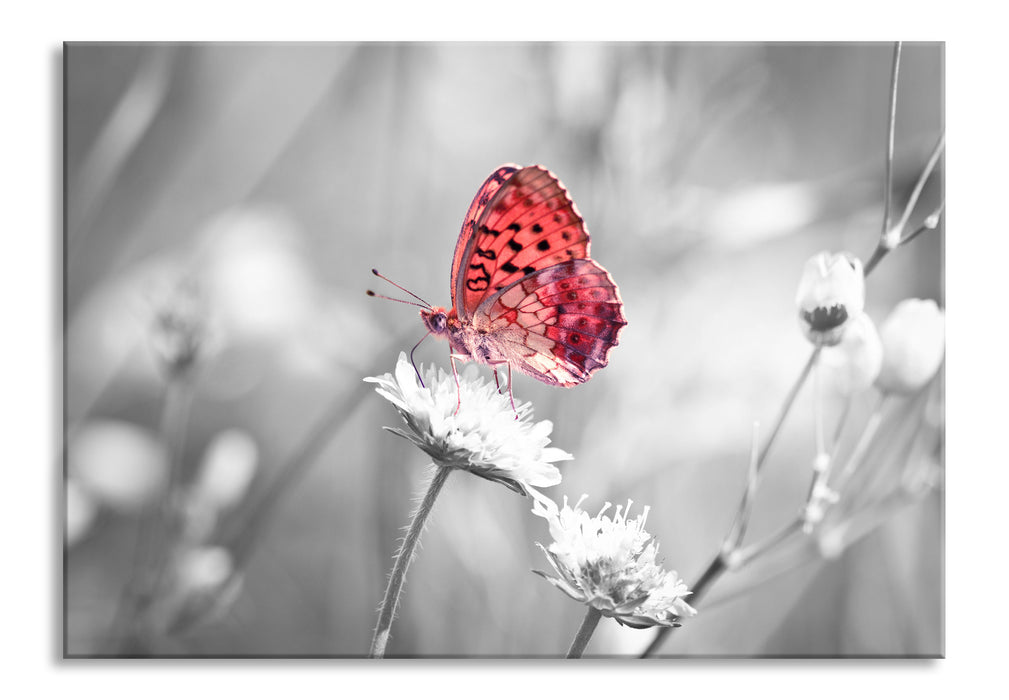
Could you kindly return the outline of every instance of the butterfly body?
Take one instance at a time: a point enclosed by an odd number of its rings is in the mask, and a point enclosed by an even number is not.
[[[489,176],[475,196],[465,217],[453,259],[451,310],[435,307],[419,312],[430,333],[448,340],[454,356],[492,366],[508,365],[551,385],[573,386],[587,381],[596,370],[604,367],[626,321],[617,286],[606,270],[589,257],[589,235],[581,216],[557,177],[540,165],[523,168],[505,164]]]

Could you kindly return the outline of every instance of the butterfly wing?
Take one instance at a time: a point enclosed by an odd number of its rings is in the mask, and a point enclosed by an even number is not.
[[[483,333],[498,355],[523,372],[551,385],[573,386],[587,381],[595,371],[607,365],[610,351],[617,345],[620,331],[626,324],[618,288],[607,271],[591,259],[571,259],[530,273],[487,298],[476,310],[472,322],[474,329]]]
[[[460,264],[474,254],[466,252],[471,248],[470,243],[474,238],[480,218],[489,202],[506,181],[519,171],[519,166],[512,164],[506,164],[501,166],[486,179],[475,196],[465,216],[453,257],[451,279],[451,295],[453,306],[457,305],[457,299],[461,299],[468,283],[470,289],[480,286],[479,277],[464,274],[471,269],[469,265],[474,261],[469,261],[465,267]]]
[[[566,190],[555,175],[541,166],[536,165],[516,170],[509,166],[502,166],[486,180],[467,214],[453,260],[453,304],[460,319],[468,321],[487,299],[527,276],[559,263],[589,258],[589,237],[582,218]],[[489,194],[486,204],[480,203]]]

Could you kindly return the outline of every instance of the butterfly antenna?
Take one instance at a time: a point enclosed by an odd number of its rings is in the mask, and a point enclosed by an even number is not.
[[[418,368],[414,360],[414,352],[419,346],[431,333],[429,330],[412,348],[409,355],[411,363],[413,366],[418,379],[422,388],[426,388]]]
[[[376,276],[384,280],[418,300],[424,304],[426,308],[432,308],[432,305],[422,298],[383,275],[373,268],[372,273]],[[373,296],[379,296],[374,294],[369,294]]]
[[[406,304],[429,310],[431,307],[411,301],[393,298],[385,295],[375,293],[375,292],[369,289],[365,292],[369,296]]]

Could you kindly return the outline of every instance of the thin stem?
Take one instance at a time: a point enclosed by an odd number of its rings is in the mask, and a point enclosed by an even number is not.
[[[813,410],[814,418],[814,429],[816,453],[818,460],[821,455],[826,455],[827,451],[824,426],[824,405],[823,376],[822,366],[818,363],[816,369],[814,380],[814,406]]]
[[[451,470],[449,467],[439,466],[436,471],[421,502],[413,516],[412,521],[398,551],[382,605],[370,652],[370,658],[383,658],[389,639],[390,632],[407,570],[412,560],[416,546],[435,501]]]
[[[250,552],[251,546],[273,512],[281,498],[315,461],[321,452],[347,423],[344,419],[351,410],[360,405],[364,398],[373,391],[373,385],[362,382],[356,390],[335,400],[315,423],[295,451],[279,471],[278,475],[257,500],[251,501],[243,511],[241,520],[228,531],[233,534],[222,538],[232,551],[236,562],[245,562]]]
[[[764,446],[758,455],[754,471],[758,474],[763,465],[778,434],[811,370],[820,354],[822,346],[816,345],[788,394]],[[690,601],[695,607],[707,591],[727,568],[727,556],[720,550],[693,586]],[[674,628],[664,627],[657,632],[655,637],[642,655],[643,659],[655,653]],[[739,522],[740,513],[737,513],[737,523],[734,528],[738,526],[745,529],[745,523]],[[740,509],[747,507],[745,497]]]
[[[927,162],[918,177],[918,182],[916,182],[902,214],[899,221],[894,229],[894,237],[892,241],[888,239],[885,243],[889,248],[896,248],[900,243],[901,237],[915,207],[929,177],[945,147],[945,132],[943,131],[935,145]]]
[[[187,371],[171,371],[167,377],[162,405],[159,432],[168,452],[168,478],[160,499],[148,509],[142,518],[135,546],[132,569],[113,622],[111,635],[112,643],[118,645],[123,652],[145,651],[146,641],[142,639],[145,613],[156,597],[169,556],[173,531],[172,512],[172,497],[181,479],[182,458],[187,430],[187,418],[192,399],[193,386],[191,373]]]
[[[720,552],[709,564],[691,589],[689,604],[696,607],[714,582],[727,570],[727,557]],[[674,628],[670,627],[662,627],[658,631],[649,645],[639,658],[646,658],[656,653]]]
[[[834,490],[840,494],[863,460],[882,422],[883,409],[887,398],[887,394],[881,394],[852,453],[846,462],[834,486]]]
[[[905,245],[924,232],[936,229],[944,209],[944,202],[941,202],[934,212],[926,218],[920,226],[901,240],[899,245]]]
[[[601,618],[601,613],[597,608],[587,605],[588,609],[582,623],[568,651],[566,658],[581,658],[585,648]]]
[[[887,255],[890,249],[881,242],[879,242],[873,252],[870,258],[866,263],[864,267],[864,276],[867,277],[884,257]]]
[[[888,227],[893,187],[892,168],[894,157],[894,146],[898,79],[902,42],[895,42],[893,57],[890,90],[890,107],[888,123],[888,134],[885,172],[884,208],[882,224],[881,239],[885,239],[888,232]]]
[[[832,462],[836,457],[837,452],[839,448],[842,436],[853,405],[853,395],[849,395],[846,399],[833,436],[832,448],[831,452]]]
[[[846,399],[833,434],[831,448],[829,454],[829,462],[822,473],[814,471],[807,494],[806,505],[809,505],[818,485],[827,483],[832,469],[836,461],[842,435],[851,411],[853,400],[853,396],[849,395]]]
[[[787,396],[775,423],[768,437],[764,447],[758,457],[757,470],[761,469],[778,434],[793,405],[798,394],[805,382],[821,351],[822,347],[817,345],[811,353],[799,376]]]
[[[799,517],[793,520],[768,537],[766,539],[736,553],[732,563],[734,569],[739,569],[749,564],[781,543],[794,533],[802,530],[803,518]]]
[[[930,174],[934,169],[944,149],[945,141],[945,132],[940,137],[925,167],[921,173],[904,210],[900,221],[897,226],[891,229],[878,243],[871,257],[864,267],[864,273],[866,277],[890,251],[900,245],[906,243],[922,231],[917,231],[906,237],[902,237],[905,228]],[[928,217],[925,221],[929,221],[932,217]],[[941,204],[938,212],[943,208]],[[936,217],[935,224],[939,223]]]
[[[823,559],[824,555],[820,545],[815,539],[803,538],[803,549],[777,569],[767,572],[743,587],[712,599],[705,607],[709,611],[746,595],[752,594],[754,590],[801,567]],[[856,516],[851,516],[834,527],[846,527],[840,548],[835,550],[835,555],[840,555],[841,551],[849,547],[856,541],[890,520],[897,511],[908,505],[920,501],[921,495],[903,493],[902,497],[893,497],[886,502],[893,509],[888,514],[872,519],[872,527],[851,527],[851,521]],[[864,510],[855,515],[863,515],[869,511]],[[855,536],[846,536],[850,532],[854,532]],[[877,502],[877,506],[883,505]]]
[[[722,551],[727,557],[738,548],[744,539],[754,496],[757,488],[758,480],[758,464],[759,424],[754,422],[751,440],[751,454],[747,477],[747,485],[735,520],[723,544]]]

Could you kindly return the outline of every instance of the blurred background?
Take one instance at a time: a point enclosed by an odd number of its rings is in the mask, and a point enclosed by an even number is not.
[[[413,308],[364,296],[365,288],[391,292],[369,273],[373,266],[436,305],[449,305],[449,265],[462,218],[481,181],[501,163],[544,164],[567,186],[592,235],[592,254],[618,282],[629,322],[607,368],[582,387],[559,390],[516,375],[514,394],[554,423],[553,444],[574,454],[551,497],[588,495],[588,510],[627,499],[652,506],[647,528],[659,538],[666,565],[693,582],[720,547],[744,487],[752,424],[770,425],[810,351],[796,323],[795,290],[804,260],[820,250],[849,250],[866,260],[880,235],[892,45],[886,44],[373,44],[72,44],[65,46],[65,416],[65,651],[68,655],[365,656],[395,548],[426,475],[424,454],[382,429],[400,418],[361,378],[386,372],[425,332]],[[709,609],[672,635],[662,652],[681,655],[940,655],[943,648],[942,494],[936,488],[845,549],[757,583],[730,573],[708,594]],[[584,610],[529,571],[547,566],[534,542],[549,543],[547,528],[513,492],[463,474],[451,477],[437,504],[406,585],[388,654],[408,656],[554,656],[565,653]],[[943,128],[943,45],[904,45],[896,121],[894,209],[900,210]],[[806,495],[813,456],[812,392],[806,387],[770,456],[747,541],[761,539],[794,517]],[[867,311],[878,325],[903,297],[931,298],[944,305],[942,225],[887,257],[868,281]],[[200,350],[184,381],[173,381],[164,372],[165,332],[195,327]],[[654,635],[602,621],[587,654],[637,654]],[[417,359],[448,368],[447,345],[428,340]],[[941,177],[931,178],[912,225],[941,199]],[[863,425],[873,399],[855,400],[850,424]],[[167,593],[147,609],[151,575]],[[941,427],[942,405],[931,402],[931,422]],[[176,513],[167,532],[158,513]],[[140,608],[156,622],[135,623]]]

